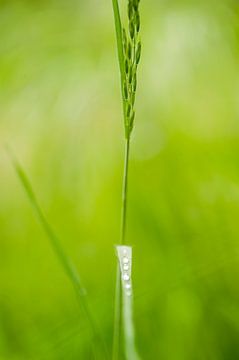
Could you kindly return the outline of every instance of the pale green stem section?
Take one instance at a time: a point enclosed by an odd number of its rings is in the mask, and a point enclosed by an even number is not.
[[[121,272],[121,284],[122,302],[121,306],[122,310],[122,322],[124,337],[124,359],[129,360],[140,360],[136,347],[135,342],[135,333],[133,317],[133,299],[132,292],[133,294],[132,277],[132,272],[133,260],[132,247],[124,245],[118,245],[116,249]]]
[[[115,293],[114,315],[114,323],[113,344],[112,359],[115,360],[119,360],[120,342],[120,338],[121,310],[121,273],[119,263],[117,262],[116,278]]]
[[[23,169],[10,149],[6,145],[6,149],[12,161],[12,163],[17,174],[33,208],[51,244],[53,249],[61,264],[65,272],[72,284],[76,292],[77,298],[83,310],[91,328],[92,333],[95,340],[99,343],[100,347],[104,354],[104,358],[107,359],[108,358],[107,351],[105,344],[94,321],[86,299],[86,292],[81,282],[81,280],[77,271],[70,259],[66,254],[63,248],[59,239],[45,217],[43,212],[39,204],[31,184],[25,173]]]
[[[135,345],[135,335],[133,319],[133,300],[132,296],[127,296],[124,290],[123,295],[123,315],[124,333],[125,343],[126,359],[129,360],[140,360],[140,359],[137,353]]]

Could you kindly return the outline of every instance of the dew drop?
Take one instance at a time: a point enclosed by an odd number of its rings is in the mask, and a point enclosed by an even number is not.
[[[127,257],[123,257],[123,262],[124,264],[128,264],[129,263],[129,259]]]
[[[130,278],[128,274],[124,274],[123,276],[123,280],[128,281]]]

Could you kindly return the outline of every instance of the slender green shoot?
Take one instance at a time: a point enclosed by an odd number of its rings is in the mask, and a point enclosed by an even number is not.
[[[129,161],[130,143],[130,139],[126,139],[125,146],[125,150],[124,169],[123,177],[122,196],[122,200],[121,219],[121,225],[120,240],[120,244],[122,245],[126,243],[126,233],[127,205],[128,180],[129,166]]]
[[[64,249],[61,244],[61,242],[48,222],[40,206],[31,184],[23,168],[18,161],[16,157],[7,145],[6,149],[9,155],[14,168],[35,213],[48,239],[65,273],[72,284],[77,296],[77,299],[87,319],[90,326],[93,338],[100,347],[104,354],[104,358],[107,359],[108,358],[107,351],[105,344],[97,327],[90,311],[86,296],[87,294],[79,275],[77,271],[70,258],[66,254]]]
[[[113,360],[118,360],[119,356],[120,344],[120,334],[121,312],[121,291],[120,270],[118,262],[117,265],[116,277],[115,298],[115,304],[114,325],[113,348]],[[124,171],[123,180],[122,202],[121,217],[121,225],[120,240],[120,244],[125,244],[126,226],[127,200],[128,175],[129,156],[129,152],[130,140],[126,138],[125,149]]]
[[[134,107],[137,84],[137,70],[141,55],[141,42],[139,36],[140,25],[139,4],[140,0],[128,0],[128,32],[122,26],[118,0],[112,0],[116,37],[120,78],[122,101],[125,136],[125,151],[124,168],[122,192],[121,228],[120,235],[120,244],[123,245],[126,243],[126,230],[127,208],[128,171],[129,167],[130,141],[131,133],[133,129],[135,116],[135,111]],[[115,299],[114,331],[113,340],[113,351],[112,356],[113,360],[118,360],[120,357],[120,346],[121,324],[121,294],[120,273],[119,264],[117,264]],[[131,308],[127,310],[127,314],[132,313],[132,301],[123,301],[123,306],[131,307]],[[131,331],[133,324],[131,315],[128,319],[124,316],[124,322],[128,325],[131,318]],[[132,330],[129,334],[126,329],[128,335],[132,334]]]
[[[116,278],[115,297],[115,303],[114,312],[115,310],[114,319],[114,325],[113,348],[113,360],[118,360],[119,356],[120,345],[120,341],[121,307],[121,291],[120,268],[118,262],[117,264]],[[127,200],[128,175],[130,140],[126,138],[125,149],[124,171],[123,180],[122,202],[121,217],[121,225],[120,240],[120,244],[125,244],[126,226]]]

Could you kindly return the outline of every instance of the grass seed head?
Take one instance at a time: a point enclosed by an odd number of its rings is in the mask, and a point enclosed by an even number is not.
[[[126,135],[128,138],[132,130],[134,121],[135,113],[134,107],[136,90],[137,88],[137,71],[138,65],[140,61],[141,55],[141,43],[139,38],[140,24],[139,3],[141,2],[138,0],[128,0],[128,31],[123,27],[122,33],[122,37],[124,53],[124,95],[126,103],[125,123]],[[130,107],[131,111],[128,110]]]

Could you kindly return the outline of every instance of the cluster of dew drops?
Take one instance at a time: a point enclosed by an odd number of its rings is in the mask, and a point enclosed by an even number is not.
[[[127,250],[125,249],[123,250],[122,267],[122,277],[123,283],[126,293],[126,295],[131,296],[132,292],[131,291],[130,271],[130,260],[128,256]]]

